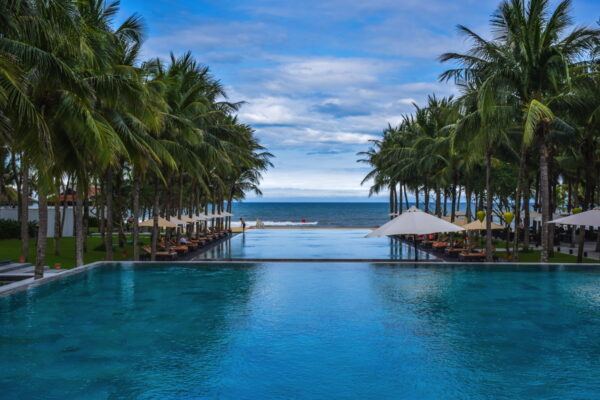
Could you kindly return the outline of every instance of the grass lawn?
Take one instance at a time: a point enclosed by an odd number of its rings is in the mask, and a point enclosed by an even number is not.
[[[61,256],[54,256],[54,240],[48,238],[45,264],[52,268],[59,262],[63,268],[73,268],[75,265],[75,237],[65,237],[60,240]],[[14,261],[18,261],[21,249],[21,241],[17,239],[0,240],[0,259],[10,259]],[[105,251],[94,251],[95,248],[101,245],[102,241],[100,236],[91,236],[87,238],[88,250],[84,255],[85,264],[97,261],[101,261],[105,259]],[[133,252],[132,244],[127,244],[125,248],[119,248],[117,235],[113,235],[114,251],[114,261],[132,260]],[[36,244],[35,239],[30,239],[29,248],[29,257],[28,262],[35,263]],[[149,243],[149,235],[144,235],[139,238],[141,242]],[[128,240],[131,241],[131,237],[128,234]]]
[[[519,262],[540,262],[541,253],[538,249],[534,251],[526,252],[519,252]],[[554,257],[551,257],[549,261],[553,263],[576,263],[578,257],[571,255],[555,252]],[[506,260],[506,252],[496,252],[500,260]],[[585,263],[600,263],[600,261],[588,258],[584,258],[583,261]]]

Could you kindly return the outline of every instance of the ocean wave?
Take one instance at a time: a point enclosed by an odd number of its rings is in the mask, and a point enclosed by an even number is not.
[[[308,221],[304,222],[298,221],[262,221],[265,227],[274,226],[313,226],[318,225],[318,221]],[[256,221],[246,221],[246,227],[248,228],[256,226]],[[231,226],[234,227],[241,227],[241,223],[238,221],[236,222],[232,221]]]

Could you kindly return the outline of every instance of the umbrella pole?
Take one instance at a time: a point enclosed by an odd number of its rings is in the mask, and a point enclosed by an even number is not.
[[[415,261],[418,261],[418,257],[417,244],[417,236],[415,233],[414,238],[414,243],[415,257]]]

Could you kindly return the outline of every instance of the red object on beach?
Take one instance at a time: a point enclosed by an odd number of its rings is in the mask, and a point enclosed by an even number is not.
[[[61,269],[61,264],[60,263],[56,263],[55,265],[55,269]]]
[[[304,219],[302,219],[301,222],[304,223],[307,221]]]
[[[20,259],[19,257],[19,262],[21,263],[25,262],[25,258],[21,257]]]

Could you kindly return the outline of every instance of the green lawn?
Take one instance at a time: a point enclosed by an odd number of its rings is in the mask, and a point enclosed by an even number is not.
[[[540,262],[541,253],[538,249],[534,251],[524,252],[519,252],[519,262]],[[571,255],[555,252],[555,256],[550,258],[550,262],[555,263],[576,263],[578,257]],[[506,252],[495,252],[501,260],[506,260]],[[585,263],[600,263],[600,261],[588,258],[584,258],[583,261]]]
[[[75,237],[67,237],[61,239],[61,256],[54,256],[54,243],[53,239],[48,239],[46,258],[45,264],[52,268],[59,262],[63,268],[73,268],[75,265]],[[7,239],[5,240],[0,240],[0,259],[11,259],[17,262],[20,256],[21,242],[17,239]],[[90,236],[88,239],[88,251],[84,256],[85,263],[89,263],[97,261],[101,261],[105,259],[105,251],[93,251],[97,247],[103,242],[99,236]],[[133,253],[131,243],[127,244],[125,248],[119,248],[117,235],[114,235],[114,261],[131,260]],[[36,244],[35,239],[30,239],[29,257],[28,262],[35,263]],[[149,236],[145,235],[140,238],[141,242],[149,243]],[[130,235],[127,240],[131,240]]]

